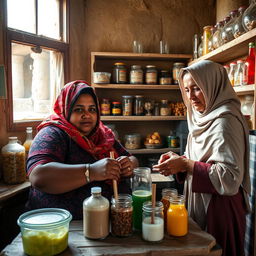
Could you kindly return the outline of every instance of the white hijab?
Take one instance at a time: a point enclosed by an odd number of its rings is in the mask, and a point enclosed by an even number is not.
[[[219,64],[206,60],[199,62],[181,70],[179,77],[179,83],[183,99],[187,107],[187,117],[189,132],[185,154],[187,158],[212,164],[209,170],[209,177],[216,191],[222,195],[234,195],[238,192],[240,185],[243,188],[245,201],[249,210],[247,194],[250,190],[249,165],[249,150],[248,137],[249,133],[246,122],[240,110],[240,101],[232,87],[229,80],[225,69]],[[196,193],[192,192],[192,175],[188,175],[185,185],[184,190],[187,200],[187,205],[190,216],[195,219],[203,229],[206,227],[206,215],[208,206],[211,198],[211,194],[203,193]],[[183,77],[185,71],[189,72],[197,85],[203,93],[205,100],[206,107],[203,113],[194,110],[189,101],[184,90]]]

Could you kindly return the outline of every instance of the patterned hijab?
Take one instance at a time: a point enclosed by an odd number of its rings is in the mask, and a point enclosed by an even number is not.
[[[84,81],[77,80],[69,83],[65,85],[57,99],[54,106],[54,110],[55,114],[51,115],[37,127],[38,131],[44,127],[51,125],[57,126],[64,131],[83,149],[92,155],[96,160],[101,159],[109,156],[109,151],[115,151],[113,147],[115,140],[113,132],[103,124],[100,120],[99,105],[98,100],[93,88],[91,87]],[[92,131],[88,136],[83,135],[76,127],[69,122],[70,116],[72,112],[73,107],[78,98],[82,94],[88,94],[92,96],[96,105],[97,109],[97,122],[95,127]],[[114,156],[117,156],[116,152]]]

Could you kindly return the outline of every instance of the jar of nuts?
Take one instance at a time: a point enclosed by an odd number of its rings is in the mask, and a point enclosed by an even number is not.
[[[3,179],[5,183],[10,184],[16,184],[24,182],[26,180],[25,163],[25,147],[18,143],[18,141],[17,137],[9,137],[9,141],[8,144],[3,147],[1,151],[2,156],[3,168]]]
[[[126,237],[132,235],[133,226],[132,221],[133,210],[132,203],[132,199],[131,195],[127,194],[118,194],[118,199],[112,198],[111,203],[112,203],[111,208],[111,231],[112,235],[120,237]]]

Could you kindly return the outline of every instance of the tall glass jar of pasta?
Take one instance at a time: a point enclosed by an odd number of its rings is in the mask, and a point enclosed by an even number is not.
[[[8,144],[3,147],[1,151],[2,155],[3,165],[3,179],[5,183],[10,184],[16,184],[24,182],[26,180],[25,163],[25,147],[18,143],[18,141],[17,137],[9,137],[9,141]]]

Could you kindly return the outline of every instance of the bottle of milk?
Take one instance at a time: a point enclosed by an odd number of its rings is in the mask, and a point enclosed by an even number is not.
[[[109,232],[109,202],[106,198],[101,195],[102,190],[101,187],[92,187],[91,190],[91,196],[83,201],[83,226],[84,236],[91,239],[103,239],[108,236]]]

